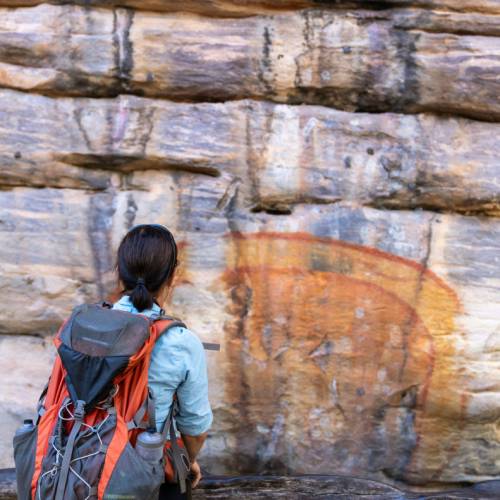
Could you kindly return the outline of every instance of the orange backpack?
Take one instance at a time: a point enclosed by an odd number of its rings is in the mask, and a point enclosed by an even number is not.
[[[145,460],[135,449],[137,436],[147,428],[156,428],[154,414],[154,396],[148,388],[148,371],[151,353],[157,339],[172,327],[184,324],[170,317],[160,316],[149,318],[144,315],[111,309],[109,304],[84,304],[76,307],[60,328],[54,341],[57,348],[57,355],[49,381],[40,398],[36,425],[25,424],[14,436],[14,453],[19,500],[100,500],[122,498],[146,500],[157,500],[159,488],[165,480],[178,481],[184,492],[190,466],[188,457],[181,440],[177,440],[173,423],[174,403],[161,434],[170,433],[170,441],[166,441],[164,457],[157,463]]]

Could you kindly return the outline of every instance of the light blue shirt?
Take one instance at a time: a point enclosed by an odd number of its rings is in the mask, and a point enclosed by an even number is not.
[[[156,425],[159,431],[162,427],[173,401],[173,394],[177,393],[179,411],[175,419],[177,428],[181,433],[194,436],[202,434],[210,428],[213,418],[208,396],[208,381],[205,354],[203,345],[197,336],[187,328],[176,326],[171,328],[158,339],[152,352],[148,376],[148,383],[155,396]],[[113,304],[113,308],[134,313],[139,313],[130,300],[128,295],[123,295],[120,300]],[[149,317],[154,314],[160,314],[160,307],[154,303],[152,308],[139,312]]]

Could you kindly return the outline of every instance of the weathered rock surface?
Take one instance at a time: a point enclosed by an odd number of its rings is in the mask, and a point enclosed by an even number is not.
[[[34,8],[3,10],[0,15],[0,85],[38,92],[68,95],[115,95],[122,92],[180,100],[198,100],[223,101],[245,97],[265,98],[280,102],[321,104],[351,111],[396,111],[415,112],[431,110],[464,115],[492,121],[500,118],[499,81],[500,38],[495,37],[431,32],[449,24],[461,33],[468,31],[461,24],[476,27],[481,34],[498,34],[498,17],[488,18],[481,23],[462,15],[462,22],[438,13],[429,16],[417,11],[336,11],[315,10],[271,16],[229,20],[131,11],[125,10],[90,9],[71,5],[55,6],[45,4]]]
[[[500,487],[500,482],[494,481],[481,483],[469,488],[462,488],[445,492],[423,493],[406,492],[382,483],[354,477],[333,476],[312,476],[278,477],[255,476],[232,478],[220,478],[214,477],[204,478],[198,487],[193,492],[193,498],[200,499],[257,498],[261,499],[276,498],[288,498],[292,499],[307,498],[324,498],[347,499],[363,497],[372,499],[391,500],[430,499],[434,500],[471,499],[490,499],[497,498],[496,493]],[[0,473],[0,500],[14,500],[16,496],[15,474],[13,469],[2,469]]]
[[[346,113],[318,106],[277,105],[249,100],[220,104],[187,104],[125,96],[113,99],[53,98],[4,90],[0,94],[0,108],[5,119],[0,122],[0,145],[3,162],[0,181],[5,186],[52,186],[99,191],[127,186],[131,176],[125,174],[138,170],[177,170],[224,177],[239,185],[245,206],[254,210],[289,211],[294,205],[302,203],[331,203],[341,200],[349,200],[372,206],[394,208],[422,208],[498,214],[500,206],[500,188],[497,181],[498,159],[496,148],[500,125],[453,117],[441,117],[425,114],[418,115]]]
[[[0,442],[2,443],[0,461],[0,468],[10,466],[13,462],[12,440],[14,431],[25,418],[34,418],[36,404],[50,373],[50,369],[55,356],[55,351],[50,340],[31,336],[12,336],[0,335],[0,358],[2,362],[2,375],[0,379],[1,408],[0,415]],[[27,317],[30,312],[26,311]]]
[[[203,2],[105,1],[0,9],[0,130],[0,286],[4,307],[0,310],[1,400],[0,466],[11,467],[10,437],[23,417],[31,417],[54,355],[49,336],[77,303],[115,297],[114,255],[125,230],[140,222],[161,222],[173,230],[181,246],[181,265],[169,311],[183,318],[203,340],[222,342],[222,352],[207,354],[215,421],[201,460],[211,474],[280,473],[338,473],[438,489],[461,483],[496,479],[500,474],[500,322],[500,166],[498,162],[499,112],[499,2],[440,0],[334,3],[299,1]],[[324,495],[404,495],[394,488],[371,490],[364,482],[264,479],[257,490],[248,479],[206,483],[206,498],[225,498],[237,491],[262,498],[325,487]],[[446,498],[472,498],[492,491],[478,487]],[[36,5],[36,0],[0,0],[2,6]]]
[[[496,352],[500,240],[500,220],[395,210],[389,212],[345,203],[296,205],[291,216],[248,212],[231,176],[209,177],[183,172],[144,172],[133,172],[130,183],[136,189],[96,194],[79,192],[88,199],[82,206],[101,206],[99,240],[83,230],[71,240],[78,241],[76,256],[65,233],[57,231],[57,221],[29,211],[31,195],[43,196],[48,205],[61,189],[15,188],[3,195],[19,200],[25,224],[36,222],[40,234],[52,234],[52,247],[31,254],[19,229],[9,234],[10,247],[16,249],[15,255],[3,250],[2,261],[9,265],[16,257],[30,275],[40,264],[64,284],[70,271],[99,268],[101,290],[113,292],[112,263],[118,240],[129,225],[153,219],[174,228],[182,245],[183,270],[171,306],[204,340],[220,340],[225,347],[220,354],[209,354],[215,423],[206,451],[212,471],[248,472],[256,469],[310,473],[329,470],[358,474],[368,471],[375,477],[389,477],[414,483],[463,481],[493,478],[498,474],[499,445],[496,436],[500,366]],[[61,317],[69,310],[63,293],[50,297],[42,294],[39,304],[50,303]],[[31,327],[37,319],[11,315],[12,333]],[[96,221],[96,212],[80,210],[84,217]],[[8,217],[19,228],[15,210]],[[88,300],[96,296],[95,288],[88,288]],[[63,256],[56,248],[69,248]],[[234,450],[238,450],[238,462],[234,463]]]
[[[170,12],[184,12],[197,13],[209,16],[248,16],[254,14],[268,14],[282,10],[290,10],[317,7],[319,3],[324,8],[350,8],[365,7],[386,8],[393,6],[401,6],[422,7],[428,9],[435,9],[456,11],[500,14],[500,7],[497,0],[357,0],[204,0],[185,0],[180,4],[174,0],[71,0],[72,4],[88,6],[101,6],[105,7],[116,6],[126,6],[134,9]],[[0,0],[0,6],[34,6],[42,3],[59,4],[67,4],[66,0],[51,0],[47,3],[40,0]]]

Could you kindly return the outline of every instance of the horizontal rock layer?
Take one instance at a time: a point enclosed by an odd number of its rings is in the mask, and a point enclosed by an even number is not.
[[[5,188],[17,186],[44,186],[101,191],[110,188],[126,188],[131,181],[130,173],[137,170],[180,170],[232,180],[232,188],[239,188],[244,207],[256,211],[290,212],[295,205],[305,203],[334,203],[342,199],[380,208],[417,208],[498,214],[500,205],[500,187],[497,181],[498,164],[495,146],[500,126],[461,118],[445,118],[424,114],[416,115],[347,113],[316,106],[279,105],[248,100],[222,104],[186,104],[126,96],[110,99],[53,98],[4,90],[0,94],[0,156],[2,163],[0,182]]]
[[[199,100],[222,101],[246,97],[263,98],[279,102],[320,104],[350,111],[401,111],[405,112],[434,111],[457,114],[493,121],[500,118],[499,84],[498,79],[500,46],[499,37],[434,32],[453,27],[460,33],[477,30],[485,34],[498,34],[498,17],[473,17],[460,13],[427,13],[413,10],[365,11],[338,11],[315,10],[231,20],[203,18],[198,16],[84,8],[70,5],[55,6],[45,4],[34,8],[4,9],[0,14],[0,86],[60,95],[83,95],[106,96],[129,93],[180,100]]]
[[[181,4],[173,0],[55,0],[46,3],[41,0],[0,0],[0,6],[34,6],[42,3],[61,4],[72,4],[88,6],[117,7],[125,6],[137,9],[170,12],[181,12],[197,13],[210,16],[247,16],[255,14],[267,14],[282,10],[292,10],[318,6],[319,3],[323,8],[350,8],[365,7],[388,8],[394,6],[401,6],[418,7],[456,11],[500,14],[500,7],[497,0],[366,0],[246,0],[184,0]]]

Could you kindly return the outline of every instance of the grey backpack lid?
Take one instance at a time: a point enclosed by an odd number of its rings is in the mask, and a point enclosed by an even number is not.
[[[84,304],[74,308],[60,335],[61,344],[58,350],[63,365],[67,373],[66,382],[71,398],[75,404],[79,400],[85,401],[87,410],[92,407],[110,391],[114,378],[125,369],[128,364],[130,357],[140,350],[149,336],[149,331],[150,322],[146,317],[123,311],[110,309],[98,304]]]

